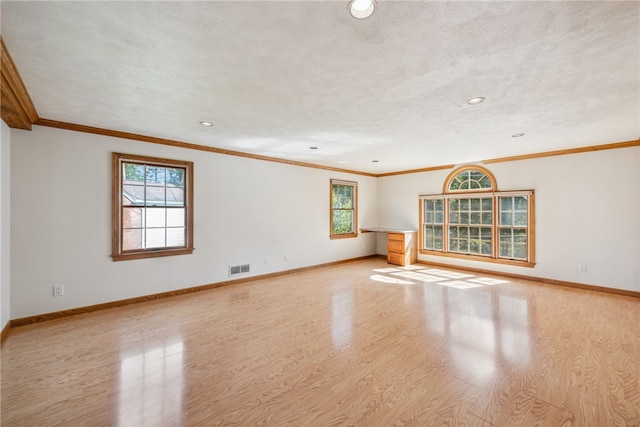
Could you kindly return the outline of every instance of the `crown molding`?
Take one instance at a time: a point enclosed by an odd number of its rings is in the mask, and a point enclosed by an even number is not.
[[[164,145],[207,152],[235,156],[259,160],[286,164],[317,169],[333,171],[372,177],[376,177],[375,174],[358,171],[332,167],[303,162],[289,160],[266,156],[247,153],[197,144],[132,133],[100,128],[47,119],[41,118],[34,123],[36,125],[106,136],[126,139],[155,144]]]
[[[524,160],[562,155],[583,153],[590,152],[614,149],[625,148],[640,146],[640,139],[634,140],[621,142],[590,146],[568,149],[549,151],[530,154],[498,158],[483,160],[482,163],[486,164]]]
[[[3,38],[0,35],[0,68],[1,80],[0,87],[1,117],[9,127],[18,129],[31,130],[32,126],[38,119],[38,115],[22,79],[4,42]]]

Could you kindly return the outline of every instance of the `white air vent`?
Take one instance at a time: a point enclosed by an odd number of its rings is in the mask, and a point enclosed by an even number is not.
[[[229,266],[229,276],[233,276],[241,274],[249,273],[250,271],[250,264],[243,264],[245,265]]]

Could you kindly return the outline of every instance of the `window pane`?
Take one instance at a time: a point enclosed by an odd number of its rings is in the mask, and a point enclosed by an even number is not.
[[[434,242],[434,249],[437,250],[442,250],[443,247],[442,242],[442,238],[436,238]]]
[[[148,186],[145,188],[146,202],[146,206],[165,206],[165,186]]]
[[[466,239],[469,235],[469,231],[468,227],[460,227],[459,226],[458,231],[460,238],[464,238]]]
[[[435,217],[435,223],[442,224],[444,219],[444,216],[442,212],[436,212]]]
[[[470,224],[480,224],[480,213],[478,212],[472,212],[470,215]]]
[[[129,163],[122,163],[123,169],[123,181],[128,182],[136,182],[141,184],[144,183],[144,165],[135,164]]]
[[[122,251],[125,251],[143,248],[144,230],[142,229],[128,229],[123,231]]]
[[[468,240],[460,240],[459,242],[459,246],[458,250],[462,252],[468,252],[469,250],[469,244]]]
[[[165,228],[153,229],[146,229],[146,248],[157,248],[166,246],[165,241]]]
[[[443,212],[444,207],[443,200],[444,199],[437,199],[435,205],[435,207],[436,211],[441,212]]]
[[[165,174],[166,170],[164,167],[152,166],[146,166],[146,184],[153,186],[165,186]]]
[[[169,227],[184,226],[185,224],[185,208],[177,208],[175,209],[167,209],[166,213],[168,218],[166,219],[167,223],[166,225]]]
[[[429,211],[427,211],[425,217],[425,222],[428,223],[433,223],[434,221],[434,213]]]
[[[184,206],[184,189],[175,187],[166,187],[166,206]]]
[[[471,180],[479,181],[484,175],[483,173],[477,170],[472,170],[468,172]]]
[[[433,226],[426,226],[425,229],[425,246],[429,246],[433,239]]]
[[[482,224],[485,225],[491,225],[492,223],[492,214],[490,213],[482,213]]]
[[[469,233],[470,237],[474,239],[478,239],[480,236],[480,229],[477,227],[470,227],[470,231]]]
[[[513,229],[506,228],[508,229],[500,229],[500,246],[499,244],[500,251],[499,255],[502,257],[511,258],[513,257],[513,250],[512,237]]]
[[[527,213],[525,212],[516,212],[514,215],[514,224],[512,225],[522,226],[526,226],[528,221],[527,218]]]
[[[458,224],[460,221],[459,217],[459,213],[455,212],[450,212],[450,223],[453,224]]]
[[[485,175],[480,180],[480,184],[481,188],[483,188],[490,189],[492,186],[490,179]]]
[[[459,249],[458,244],[458,240],[451,240],[449,243],[449,250],[455,252],[457,252]]]
[[[491,211],[492,209],[492,199],[490,198],[483,198],[482,201],[482,210],[485,211]]]
[[[483,227],[481,230],[481,236],[483,240],[491,240],[492,236],[492,230],[491,228]]]
[[[166,219],[165,217],[166,213],[166,209],[162,208],[147,208],[145,210],[146,220],[145,227],[166,227]]]
[[[479,199],[470,199],[470,209],[474,211],[478,211],[480,210],[480,206],[481,200]]]
[[[434,206],[435,202],[434,200],[425,200],[425,210],[429,211],[434,210]]]
[[[460,210],[463,211],[468,211],[469,209],[469,199],[460,199]]]
[[[492,253],[492,247],[491,243],[487,242],[482,242],[482,244],[481,253],[484,255],[491,255]]]
[[[454,238],[454,239],[458,237],[458,228],[456,227],[450,227],[449,230],[449,234],[450,238]]]
[[[526,259],[527,252],[526,249],[526,245],[520,244],[516,244],[514,248],[514,250],[513,257],[519,259]]]
[[[144,205],[144,197],[145,193],[143,185],[139,185],[123,184],[123,205],[137,205],[141,206]]]
[[[514,197],[514,204],[515,210],[528,210],[528,204],[527,197],[521,196],[517,196],[519,197]]]
[[[512,213],[510,212],[501,212],[500,217],[500,224],[502,225],[509,226],[513,225],[512,217]]]
[[[180,247],[185,245],[185,228],[180,227],[178,228],[168,228],[167,231],[167,243],[166,243],[168,247]]]
[[[332,194],[332,208],[348,209],[352,209],[353,201],[353,186],[349,185],[342,185],[334,184]]]
[[[133,228],[142,228],[142,208],[137,207],[131,208],[124,207],[122,213],[122,226],[124,229]]]
[[[501,197],[500,200],[500,207],[501,211],[508,211],[512,210],[512,202],[513,198],[511,197]]]
[[[167,180],[167,186],[180,188],[184,188],[184,182],[185,170],[181,168],[166,168]]]
[[[461,212],[460,215],[460,221],[458,221],[462,224],[469,224],[469,213],[467,212]]]
[[[459,209],[459,200],[457,199],[450,199],[449,202],[449,210],[452,211],[458,211]]]
[[[515,242],[518,243],[526,243],[527,235],[527,230],[525,229],[513,229],[513,237]]]
[[[345,234],[353,232],[353,211],[349,210],[333,210],[333,234]]]

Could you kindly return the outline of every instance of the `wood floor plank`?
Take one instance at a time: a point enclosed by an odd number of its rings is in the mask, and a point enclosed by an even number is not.
[[[380,259],[370,259],[13,328],[1,347],[1,425],[6,426],[318,426],[605,426],[640,426],[640,299],[422,265],[395,267]]]

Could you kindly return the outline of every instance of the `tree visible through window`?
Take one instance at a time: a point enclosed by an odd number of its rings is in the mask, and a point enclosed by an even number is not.
[[[112,258],[117,260],[183,254],[192,252],[192,163],[114,153],[113,157],[114,179],[113,251]]]
[[[357,236],[357,182],[331,180],[331,201],[330,218],[331,238],[353,237]]]
[[[420,196],[420,213],[421,253],[435,255],[439,254],[510,263],[518,263],[533,267],[533,191],[520,191],[498,192],[496,182],[488,170],[477,166],[467,166],[459,169],[450,174],[445,182],[443,194]]]

